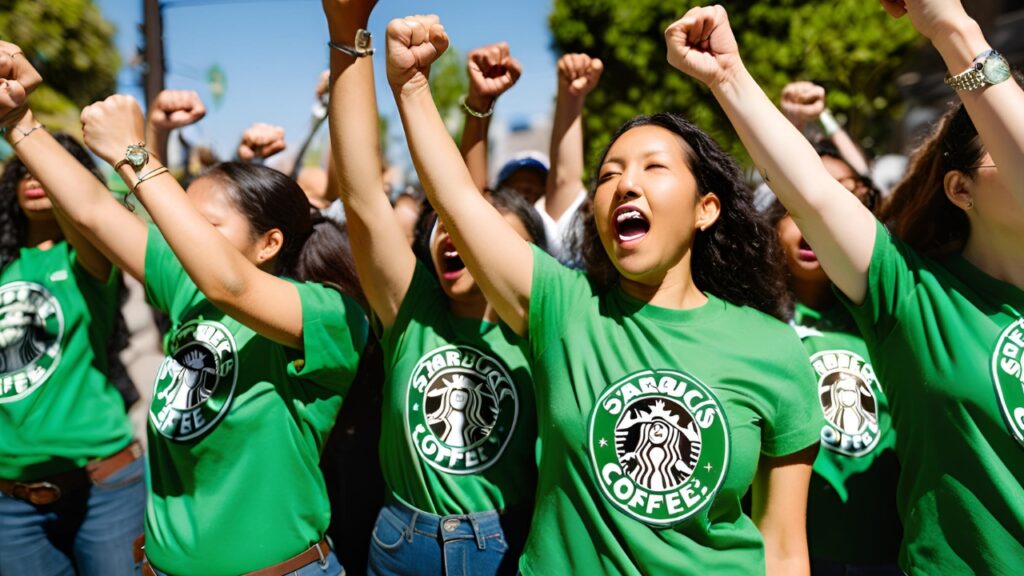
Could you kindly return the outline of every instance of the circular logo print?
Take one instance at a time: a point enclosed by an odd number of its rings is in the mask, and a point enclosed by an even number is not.
[[[421,458],[434,468],[451,474],[473,474],[487,469],[499,459],[514,432],[518,416],[518,395],[506,368],[497,359],[471,347],[459,345],[447,345],[429,352],[419,360],[409,380],[406,401],[406,423],[413,443]]]
[[[810,360],[819,378],[817,389],[819,402],[826,422],[821,431],[821,442],[825,448],[848,456],[859,457],[869,453],[877,446],[880,436],[878,399],[875,392],[879,387],[872,366],[857,354],[844,350],[832,350],[815,353]]]
[[[64,326],[63,314],[59,303],[45,287],[34,283],[18,281],[0,286],[0,403],[17,401],[37,390],[47,379],[59,363]]]
[[[174,441],[188,441],[209,432],[226,414],[231,404],[237,380],[236,346],[231,332],[219,322],[194,320],[180,326],[169,343],[170,354],[164,359],[157,376],[150,411],[150,421],[160,434]]]
[[[1018,319],[1004,330],[997,342],[992,358],[992,376],[1002,411],[1013,437],[1024,446],[1024,371],[1021,366],[1024,362],[1024,319]]]
[[[604,496],[621,511],[649,525],[663,527],[678,524],[707,509],[725,478],[730,455],[729,429],[721,403],[709,388],[691,375],[669,370],[649,370],[632,374],[607,388],[598,401],[592,413],[589,435],[590,451],[595,473]]]

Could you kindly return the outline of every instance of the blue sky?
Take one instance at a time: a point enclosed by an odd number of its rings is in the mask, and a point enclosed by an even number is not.
[[[164,0],[166,88],[198,90],[210,110],[205,119],[186,133],[192,139],[213,145],[222,157],[231,156],[241,133],[250,123],[261,121],[284,126],[290,148],[296,149],[307,132],[316,80],[328,64],[327,31],[320,0]],[[556,82],[555,59],[546,23],[552,0],[521,0],[513,9],[509,3],[462,0],[381,1],[369,24],[377,47],[383,48],[384,27],[389,19],[416,13],[438,13],[460,55],[478,46],[502,40],[508,41],[513,55],[522,62],[525,70],[519,82],[499,103],[495,116],[513,121],[551,113]],[[119,91],[142,99],[137,72],[129,66],[141,41],[142,0],[96,0],[105,17],[118,26],[117,44],[125,65],[119,77]],[[400,131],[392,97],[384,79],[384,49],[379,50],[375,58],[378,101],[382,113],[391,118],[392,132]],[[215,64],[225,72],[227,88],[220,108],[214,106],[208,88],[207,71]]]

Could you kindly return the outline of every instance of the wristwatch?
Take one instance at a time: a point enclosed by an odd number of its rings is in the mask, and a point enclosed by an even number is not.
[[[144,142],[137,144],[128,145],[124,158],[118,161],[113,167],[116,172],[123,164],[129,164],[135,172],[139,172],[149,161],[149,152],[146,150]]]
[[[358,29],[355,36],[354,47],[336,43],[332,41],[327,42],[329,47],[354,58],[360,58],[370,56],[375,52],[372,46],[372,36],[370,32],[364,29]]]
[[[1000,54],[994,50],[986,50],[975,58],[970,68],[954,76],[947,74],[944,81],[949,86],[955,90],[975,90],[1003,82],[1011,76],[1011,69],[1006,59]]]

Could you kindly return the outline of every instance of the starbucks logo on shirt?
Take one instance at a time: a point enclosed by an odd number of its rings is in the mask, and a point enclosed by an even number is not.
[[[174,441],[187,441],[201,436],[216,426],[230,408],[237,380],[236,346],[231,331],[216,321],[193,320],[180,327],[169,343],[170,354],[164,359],[157,376],[150,412],[150,422],[160,434]]]
[[[460,345],[446,345],[429,352],[418,361],[409,381],[406,400],[406,423],[412,441],[420,457],[435,469],[452,474],[471,474],[486,470],[499,459],[514,432],[518,416],[518,395],[506,368],[499,360],[472,347]]]
[[[817,389],[818,397],[823,414],[827,422],[821,429],[821,442],[824,448],[849,456],[859,457],[869,453],[878,443],[880,436],[878,399],[874,391],[879,388],[872,366],[857,354],[844,350],[831,350],[815,353],[810,360],[819,378]]]
[[[47,379],[59,363],[64,326],[62,310],[58,301],[45,287],[35,283],[19,281],[6,284],[0,287],[0,403],[17,401],[37,390]]]
[[[710,388],[691,375],[671,370],[648,370],[629,375],[606,389],[593,409],[588,439],[594,471],[603,494],[615,507],[636,519],[655,527],[667,527],[687,520],[708,508],[725,478],[730,455],[729,431],[722,405]]]
[[[1024,319],[1018,319],[1003,331],[998,340],[992,358],[992,376],[1002,411],[1012,435],[1019,443],[1024,444],[1024,368]]]

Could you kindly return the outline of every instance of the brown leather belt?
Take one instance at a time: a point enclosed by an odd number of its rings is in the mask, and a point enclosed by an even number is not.
[[[84,467],[65,472],[51,477],[31,482],[23,482],[0,479],[0,492],[12,497],[18,498],[37,506],[43,506],[55,503],[63,496],[92,483],[102,482],[125,466],[142,456],[143,450],[139,442],[135,440],[127,446],[110,457],[93,461]]]
[[[285,576],[313,562],[319,562],[325,566],[331,550],[325,538],[318,543],[312,546],[303,552],[285,561],[262,569],[246,573],[242,576]],[[156,572],[144,554],[144,539],[140,538],[135,541],[136,549],[136,562],[141,556],[142,562],[142,576],[158,576]]]

